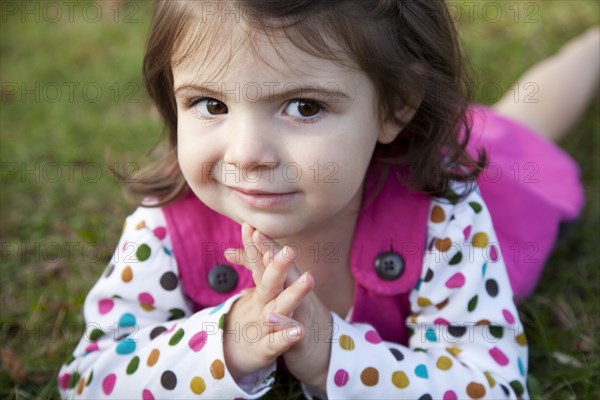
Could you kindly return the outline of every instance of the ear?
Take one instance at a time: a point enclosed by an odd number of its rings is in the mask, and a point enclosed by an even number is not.
[[[394,115],[395,118],[389,117],[383,121],[378,139],[378,143],[387,144],[393,142],[400,133],[410,122],[418,110],[419,101],[418,105],[414,108],[406,104],[402,104],[396,111]]]
[[[406,83],[405,90],[406,102],[399,100],[394,113],[394,117],[388,116],[382,123],[378,141],[383,144],[388,144],[394,141],[403,129],[408,125],[415,115],[420,106],[424,96],[420,82],[424,78],[425,72],[425,67],[420,64],[414,63],[409,66],[410,72]]]

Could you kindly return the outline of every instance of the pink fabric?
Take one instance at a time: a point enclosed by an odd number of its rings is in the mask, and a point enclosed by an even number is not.
[[[564,150],[527,127],[499,115],[489,108],[482,106],[473,106],[470,113],[473,128],[467,150],[475,157],[477,148],[482,147],[486,149],[490,163],[478,180],[480,192],[490,211],[516,299],[520,301],[532,293],[536,286],[546,261],[554,245],[560,222],[576,219],[584,205],[584,192],[579,177],[580,172],[576,163]]]

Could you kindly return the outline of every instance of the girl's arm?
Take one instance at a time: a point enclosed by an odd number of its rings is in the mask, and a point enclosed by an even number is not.
[[[223,327],[224,315],[239,296],[234,296],[222,305],[194,313],[184,295],[164,218],[160,209],[139,208],[126,222],[121,240],[106,271],[88,295],[84,307],[86,327],[84,335],[73,354],[73,358],[62,367],[59,376],[59,388],[62,397],[91,398],[190,398],[201,394],[206,398],[259,398],[268,391],[273,380],[270,375],[275,366],[267,367],[252,376],[250,381],[237,384],[231,376],[224,362],[223,345]]]
[[[464,200],[455,205],[432,201],[430,213],[434,222],[429,221],[428,242],[432,247],[426,253],[421,279],[410,295],[412,314],[406,323],[413,333],[407,346],[382,341],[371,326],[364,324],[351,324],[334,315],[336,330],[331,347],[331,358],[327,379],[327,394],[329,398],[413,398],[418,399],[507,398],[526,398],[527,347],[522,325],[512,298],[512,292],[489,213],[478,191],[474,191]]]

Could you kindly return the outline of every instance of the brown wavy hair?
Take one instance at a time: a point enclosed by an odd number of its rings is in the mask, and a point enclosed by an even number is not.
[[[486,164],[485,151],[478,150],[478,160],[473,160],[465,150],[470,131],[466,110],[471,97],[469,89],[469,75],[455,27],[443,0],[299,0],[291,2],[278,0],[204,1],[156,0],[143,62],[143,71],[146,87],[164,122],[168,139],[157,152],[157,160],[138,171],[134,179],[125,180],[126,197],[140,203],[147,195],[159,199],[155,206],[164,205],[185,194],[189,188],[178,166],[177,153],[177,112],[173,83],[173,68],[202,45],[211,45],[209,18],[203,18],[221,7],[233,8],[238,14],[231,17],[241,19],[253,29],[274,38],[282,35],[300,49],[312,55],[342,63],[348,57],[367,75],[375,88],[381,113],[380,121],[392,117],[404,129],[391,144],[378,143],[372,157],[390,165],[404,166],[407,173],[401,177],[411,189],[456,201],[468,193],[456,194],[450,188],[450,180],[473,183]],[[410,121],[401,121],[393,114],[400,104],[418,109]],[[342,51],[337,53],[331,46],[331,38]]]

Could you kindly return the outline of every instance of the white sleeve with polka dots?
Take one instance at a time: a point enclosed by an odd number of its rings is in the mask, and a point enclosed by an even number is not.
[[[329,398],[409,398],[413,399],[526,398],[527,343],[519,320],[506,270],[492,225],[491,217],[477,189],[455,205],[433,198],[429,213],[427,249],[420,281],[410,294],[411,312],[406,324],[411,334],[408,347],[393,343],[372,339],[378,336],[368,324],[351,324],[334,315],[334,322],[338,328],[332,344],[332,353],[328,375],[327,392]],[[461,191],[456,184],[455,191]]]
[[[73,359],[63,366],[58,376],[60,393],[63,398],[111,398],[120,399],[191,398],[200,395],[205,398],[259,398],[272,387],[274,366],[263,370],[254,376],[257,380],[238,386],[229,373],[224,362],[222,339],[224,315],[238,296],[234,296],[221,305],[193,313],[179,281],[177,266],[161,209],[139,207],[126,221],[122,237],[106,271],[87,296],[84,307],[85,333],[73,354]]]

